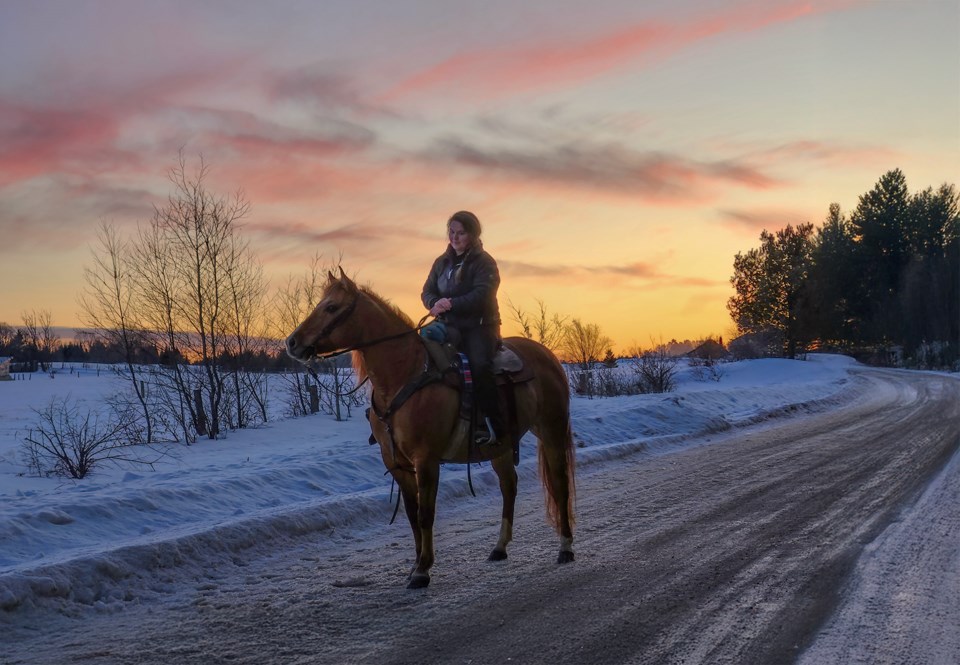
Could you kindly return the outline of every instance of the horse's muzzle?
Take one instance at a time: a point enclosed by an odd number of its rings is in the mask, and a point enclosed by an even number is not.
[[[287,354],[292,358],[299,361],[303,361],[307,360],[314,355],[314,347],[311,345],[305,345],[301,346],[294,335],[290,335],[287,339],[285,344]]]

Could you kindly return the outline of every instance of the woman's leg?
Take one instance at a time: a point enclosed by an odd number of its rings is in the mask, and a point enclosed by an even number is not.
[[[489,418],[496,438],[505,438],[506,430],[500,408],[499,398],[494,376],[492,363],[498,340],[496,327],[479,327],[461,331],[463,338],[462,346],[470,362],[475,394],[482,416]],[[477,441],[481,443],[491,443],[494,441]]]

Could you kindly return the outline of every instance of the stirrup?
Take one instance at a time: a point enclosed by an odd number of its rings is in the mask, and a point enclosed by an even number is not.
[[[477,445],[486,446],[495,445],[498,441],[490,419],[489,417],[485,417],[483,421],[484,427],[478,428],[474,433],[474,441]]]

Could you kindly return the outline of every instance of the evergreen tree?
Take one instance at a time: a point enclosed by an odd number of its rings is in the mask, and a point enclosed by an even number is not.
[[[812,263],[813,225],[806,223],[794,227],[790,225],[774,234],[765,230],[760,234],[761,246],[744,254],[737,253],[734,263],[734,275],[730,278],[736,293],[728,302],[728,307],[740,333],[767,333],[773,331],[779,333],[783,340],[783,351],[789,357],[795,357],[798,348],[813,338],[809,318],[803,315],[810,310],[807,301],[809,294],[809,274]]]
[[[927,342],[960,344],[960,269],[954,258],[958,252],[958,227],[960,223],[958,212],[958,196],[953,186],[944,184],[936,192],[930,187],[911,198],[905,234],[908,240],[910,254],[898,287],[898,305],[901,320],[902,342],[911,353]],[[951,355],[958,353],[956,347]]]
[[[852,303],[863,298],[857,292],[859,285],[856,279],[856,272],[851,260],[856,250],[850,224],[841,211],[839,204],[833,203],[823,224],[817,231],[812,252],[812,264],[810,273],[809,312],[814,336],[824,343],[832,345],[840,345],[857,337],[853,326]]]
[[[852,233],[857,250],[853,258],[859,276],[856,286],[857,299],[852,303],[853,314],[858,318],[861,342],[877,342],[898,339],[901,335],[901,320],[897,312],[896,301],[901,275],[910,257],[910,245],[908,234],[911,207],[905,177],[898,168],[883,175],[873,189],[860,197],[859,202],[850,219]]]

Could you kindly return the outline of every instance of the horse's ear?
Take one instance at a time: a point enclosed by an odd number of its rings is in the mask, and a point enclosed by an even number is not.
[[[356,284],[348,277],[342,267],[338,265],[340,274],[340,280],[342,284],[346,287],[348,291],[352,292],[356,290],[357,288]]]
[[[332,283],[338,279],[335,276],[332,272],[333,271],[328,270],[328,282]]]

